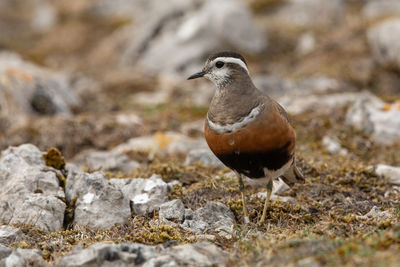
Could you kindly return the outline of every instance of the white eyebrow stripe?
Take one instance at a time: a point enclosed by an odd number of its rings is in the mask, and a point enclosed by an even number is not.
[[[214,62],[221,61],[227,63],[232,63],[240,65],[243,68],[249,73],[249,71],[246,65],[241,59],[232,57],[219,57],[212,60],[212,64],[214,64]]]

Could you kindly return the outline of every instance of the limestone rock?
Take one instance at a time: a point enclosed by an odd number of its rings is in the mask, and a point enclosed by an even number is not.
[[[95,244],[88,248],[74,252],[70,255],[62,257],[56,261],[56,266],[65,267],[102,266],[131,266],[133,265],[148,266],[226,266],[228,257],[228,254],[223,251],[214,244],[207,242],[181,245],[169,248],[164,248],[161,246],[149,246],[135,243],[131,244],[107,244],[101,243]]]
[[[60,175],[55,169],[46,166],[41,153],[38,148],[30,144],[26,144],[18,147],[11,147],[2,152],[0,160],[0,181],[3,185],[0,188],[0,223],[10,224],[13,223],[21,223],[28,224],[30,223],[47,231],[56,231],[62,229],[65,206],[65,203],[59,199],[64,197],[64,193],[59,184],[58,175]]]
[[[346,122],[359,130],[363,130],[372,135],[375,141],[379,143],[389,145],[400,140],[400,103],[396,103],[392,105],[386,104],[378,98],[369,93],[366,93],[359,97],[348,111],[346,117]]]
[[[20,229],[16,228],[12,226],[7,225],[3,225],[1,226],[0,227],[0,244],[8,246],[9,245],[15,242],[17,242],[25,238],[25,236]]]
[[[0,260],[0,266],[8,266],[12,267],[23,266],[33,266],[37,267],[48,266],[47,262],[42,258],[41,251],[36,249],[14,249],[16,250],[12,250],[12,252],[8,257],[1,259]]]
[[[167,221],[175,221],[179,223],[182,223],[185,217],[185,209],[183,204],[181,200],[177,199],[173,200],[172,200],[165,203],[160,206],[159,216],[162,220]]]
[[[232,233],[233,227],[235,220],[234,216],[231,210],[225,205],[221,203],[217,202],[207,202],[206,206],[203,207],[193,212],[192,219],[186,219],[182,225],[184,227],[192,229],[195,232],[201,233],[205,233],[209,232],[218,233],[223,236],[230,237]]]
[[[116,224],[121,224],[126,222],[130,216],[130,212],[129,203],[120,189],[107,179],[104,173],[100,172],[90,173],[84,173],[72,165],[67,164],[68,174],[66,186],[66,196],[69,201],[77,197],[75,208],[74,219],[75,226],[86,226],[96,228],[108,228]]]
[[[369,29],[367,33],[368,41],[369,45],[371,48],[374,59],[380,64],[384,66],[393,67],[400,69],[400,42],[399,38],[400,34],[400,19],[390,19],[376,25]]]
[[[331,154],[335,155],[337,154],[341,155],[345,155],[348,153],[347,149],[346,149],[342,147],[337,139],[338,138],[333,138],[328,136],[324,136],[322,140],[322,144],[327,151]]]
[[[140,178],[128,179],[112,179],[109,181],[122,191],[125,198],[130,204],[131,209],[135,214],[142,215],[152,212],[154,210],[159,208],[161,204],[167,201],[168,184],[163,181],[159,175],[154,175],[147,179]]]
[[[0,245],[0,265],[1,267],[3,262],[4,263],[3,259],[8,257],[12,252],[12,250],[5,246],[1,244]]]
[[[394,185],[400,185],[400,167],[388,166],[389,165],[379,164],[376,168],[376,170],[375,171],[378,176],[388,179],[389,183],[393,184]]]

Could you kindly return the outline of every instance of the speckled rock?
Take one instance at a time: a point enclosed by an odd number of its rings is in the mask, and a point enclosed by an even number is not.
[[[370,47],[374,58],[378,63],[384,66],[393,67],[400,69],[400,29],[400,18],[395,19],[391,19],[375,25],[369,29],[367,33],[368,41]]]
[[[46,166],[41,152],[35,146],[28,144],[17,147],[11,147],[2,152],[0,160],[0,181],[3,185],[0,189],[0,223],[8,224],[19,223],[29,224],[30,223],[47,231],[56,231],[62,229],[62,225],[64,216],[65,203],[59,199],[64,197],[63,189],[60,187],[58,177],[59,173],[54,169]]]
[[[68,176],[66,186],[66,198],[70,201],[77,197],[75,206],[74,221],[73,221],[76,226],[86,226],[96,228],[108,228],[116,224],[121,224],[126,222],[130,216],[130,210],[129,203],[122,192],[118,187],[108,180],[105,174],[101,172],[87,173],[83,172],[75,166],[67,163]]]
[[[56,266],[65,267],[102,266],[129,266],[169,266],[173,267],[182,266],[226,266],[228,257],[228,254],[223,251],[215,245],[207,242],[181,245],[169,248],[164,248],[161,246],[148,246],[140,244],[110,244],[98,243],[86,249],[73,252],[71,255],[62,257],[56,261]]]

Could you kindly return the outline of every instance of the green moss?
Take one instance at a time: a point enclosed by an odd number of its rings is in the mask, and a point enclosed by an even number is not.
[[[43,157],[47,166],[49,166],[59,170],[63,170],[65,166],[65,162],[64,158],[61,153],[57,148],[51,147],[43,156]]]

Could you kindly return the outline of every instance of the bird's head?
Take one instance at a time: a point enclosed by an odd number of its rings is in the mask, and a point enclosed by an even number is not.
[[[212,55],[208,58],[203,68],[200,72],[194,74],[189,77],[188,80],[203,77],[207,78],[215,84],[217,88],[222,88],[231,83],[231,82],[239,77],[249,77],[249,73],[245,59],[240,54],[233,52],[220,52]]]

